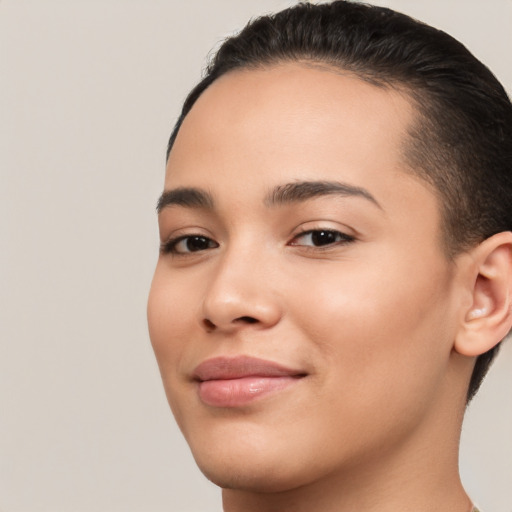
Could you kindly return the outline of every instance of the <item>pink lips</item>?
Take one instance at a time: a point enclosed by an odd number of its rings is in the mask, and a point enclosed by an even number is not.
[[[285,367],[273,362],[246,356],[238,356],[233,358],[223,357],[214,358],[203,362],[194,370],[193,377],[199,384],[198,391],[200,400],[205,404],[211,406],[228,408],[239,407],[247,404],[270,393],[281,390],[293,384],[306,375],[305,372]]]

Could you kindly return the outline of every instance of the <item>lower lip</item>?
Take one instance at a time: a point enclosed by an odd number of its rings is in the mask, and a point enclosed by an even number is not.
[[[210,406],[228,408],[239,407],[247,404],[266,395],[282,390],[297,382],[300,378],[291,376],[265,377],[251,376],[241,378],[225,380],[215,380],[203,381],[199,383],[199,397],[203,403]]]

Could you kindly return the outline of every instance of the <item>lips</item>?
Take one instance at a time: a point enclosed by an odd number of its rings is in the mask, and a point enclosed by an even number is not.
[[[307,374],[303,371],[286,367],[273,362],[246,356],[238,356],[232,358],[220,357],[207,360],[197,366],[193,373],[193,379],[198,382],[198,392],[200,400],[205,404],[214,407],[231,408],[244,406],[255,400],[284,389],[296,383]]]

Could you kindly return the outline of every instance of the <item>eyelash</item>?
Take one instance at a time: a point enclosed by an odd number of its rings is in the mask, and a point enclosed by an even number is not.
[[[355,241],[355,237],[337,230],[317,228],[305,230],[294,236],[292,240],[288,245],[305,247],[311,250],[325,250],[342,245],[346,245]],[[203,252],[208,249],[213,249],[219,247],[219,244],[210,238],[199,234],[190,234],[176,237],[169,240],[161,244],[160,250],[162,254],[171,254],[175,256],[184,256],[192,254],[196,252]],[[306,236],[314,237],[315,233],[319,236],[326,235],[336,239],[323,245],[308,245],[296,243],[297,240]],[[196,250],[180,251],[177,248],[180,243],[193,240],[193,239],[207,245],[203,248],[200,248]]]

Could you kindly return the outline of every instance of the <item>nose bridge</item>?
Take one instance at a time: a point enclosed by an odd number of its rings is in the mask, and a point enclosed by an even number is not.
[[[212,272],[204,297],[202,312],[203,316],[202,321],[217,329],[233,329],[242,325],[255,324],[270,326],[279,321],[281,313],[276,294],[271,290],[270,281],[270,261],[250,243],[226,248],[224,253],[220,255]]]

